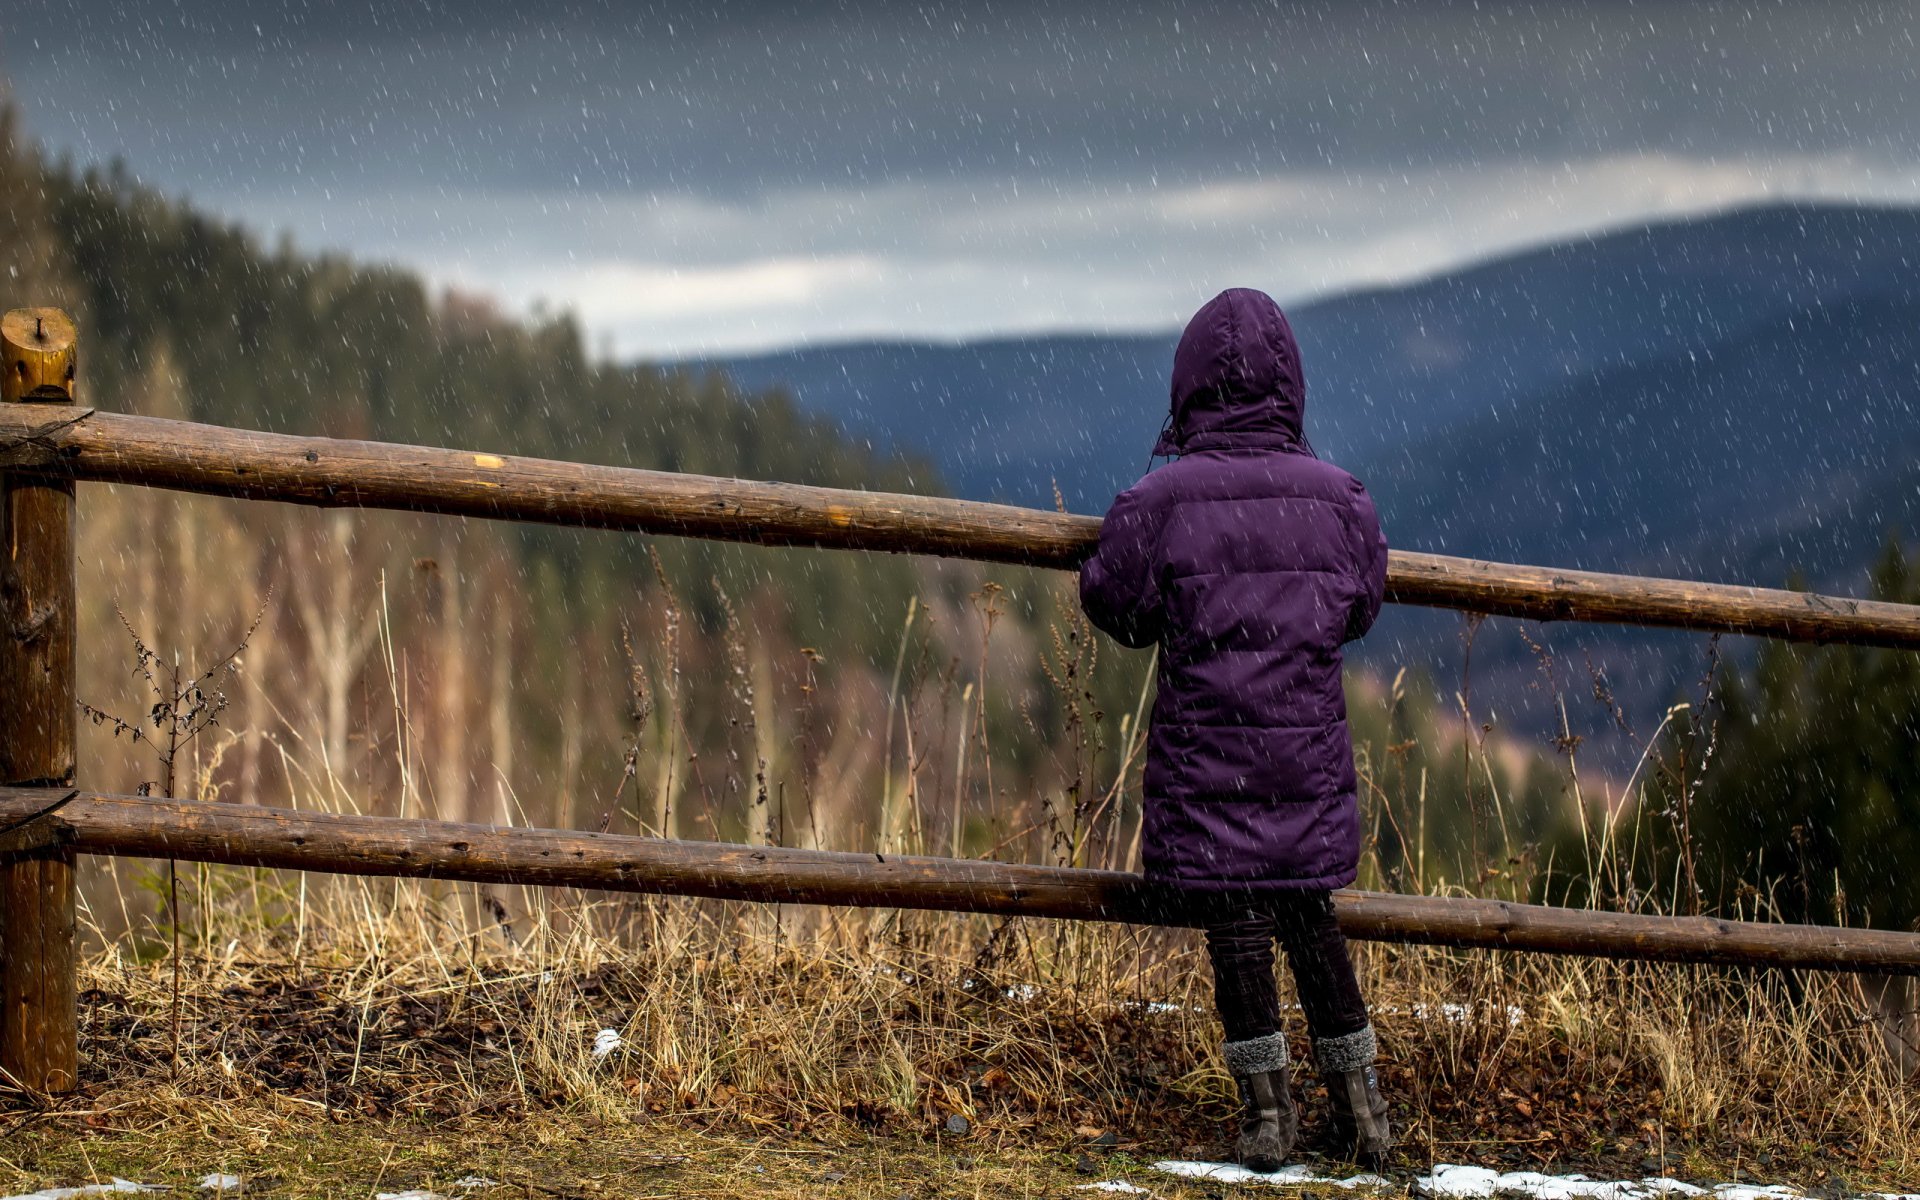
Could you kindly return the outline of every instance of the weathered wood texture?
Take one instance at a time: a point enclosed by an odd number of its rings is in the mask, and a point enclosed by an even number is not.
[[[0,321],[0,401],[11,403],[26,401],[69,405],[77,401],[77,330],[71,318],[63,311],[52,307],[9,310]]]
[[[73,851],[57,841],[23,854],[0,859],[0,1006],[0,1080],[53,1095],[73,1089],[78,1083],[75,880]]]
[[[383,508],[763,543],[906,552],[1072,567],[1090,544],[1099,521],[1000,505],[588,465],[467,451],[242,431],[194,423],[100,412],[41,434],[36,463],[78,479],[140,484],[186,491],[332,507]],[[84,411],[0,410],[0,445],[35,433],[55,420],[83,417]]]
[[[74,483],[70,480],[0,472],[0,785],[59,786],[73,782],[75,750],[75,614]],[[14,837],[0,851],[0,1068],[14,1083],[45,1092],[63,1092],[78,1084],[74,959],[75,899],[72,849],[59,839],[28,841]],[[16,310],[0,318],[0,395],[8,400],[52,401],[52,412],[72,399],[75,357],[74,327],[64,313],[44,310]],[[7,404],[9,411],[47,411],[41,403]]]
[[[908,856],[901,857],[661,840],[631,836],[302,812],[242,805],[197,803],[81,792],[43,822],[85,852],[339,873],[570,887],[767,902],[889,907],[1170,925],[1194,923],[1169,897],[1131,874]],[[1341,926],[1353,939],[1743,966],[1920,974],[1920,934],[1594,912],[1491,901],[1345,891],[1335,895]],[[41,789],[0,789],[0,829],[60,801],[66,793]]]
[[[385,508],[771,544],[940,555],[1072,570],[1090,553],[1098,535],[1099,518],[974,502],[584,465],[476,452],[260,433],[130,415],[0,407],[0,458],[68,478],[139,484],[187,491],[331,507]],[[1732,632],[1801,641],[1920,648],[1920,608],[1786,591],[1512,565],[1395,551],[1390,562],[1389,601],[1548,621],[1571,620]]]

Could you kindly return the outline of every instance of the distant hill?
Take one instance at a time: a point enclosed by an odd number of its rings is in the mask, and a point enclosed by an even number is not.
[[[1475,412],[1374,461],[1369,474],[1381,505],[1393,515],[1395,540],[1404,546],[1507,560],[1548,559],[1558,565],[1776,583],[1799,571],[1812,579],[1850,580],[1876,556],[1890,530],[1920,531],[1920,287],[1907,294],[1861,294],[1784,312],[1741,328],[1713,346],[1583,374],[1487,411]]]
[[[1919,291],[1920,211],[1846,206],[1777,206],[1597,236],[1503,258],[1415,285],[1345,295],[1300,307],[1291,314],[1303,344],[1309,383],[1309,436],[1323,454],[1377,476],[1460,420],[1522,409],[1540,390],[1618,367],[1712,351],[1759,324],[1857,296]],[[1047,504],[1056,480],[1073,508],[1096,510],[1137,475],[1166,407],[1165,376],[1177,330],[1121,338],[1075,334],[958,343],[875,342],[828,345],[694,363],[721,368],[744,389],[779,388],[878,446],[904,441],[931,454],[959,495]]]
[[[831,417],[878,449],[905,443],[930,453],[956,495],[1050,507],[1055,481],[1073,509],[1096,511],[1146,466],[1146,454],[1167,405],[1165,376],[1175,337],[1170,335],[1145,337],[1059,336],[950,344],[885,342],[828,345],[747,357],[692,362],[680,365],[718,369],[745,390],[784,390],[809,412]]]
[[[1891,531],[1920,532],[1920,210],[1844,206],[1774,206],[1608,234],[1514,255],[1419,284],[1336,297],[1294,311],[1309,380],[1308,432],[1318,451],[1357,472],[1376,493],[1391,540],[1401,547],[1509,560],[1778,585],[1796,573],[1820,585],[1853,590]],[[1134,337],[1062,336],[948,345],[876,343],[812,348],[716,362],[745,388],[787,388],[801,405],[880,445],[905,442],[928,453],[962,495],[1050,505],[1056,479],[1071,508],[1095,512],[1139,473],[1166,406],[1164,378],[1176,333]],[[1588,654],[1642,715],[1699,676],[1699,640],[1637,631],[1563,630],[1552,641],[1576,662]],[[1447,669],[1464,661],[1457,616],[1397,610],[1384,621],[1366,656]],[[1487,637],[1474,652],[1479,694],[1510,712],[1538,706],[1532,654],[1515,634]]]

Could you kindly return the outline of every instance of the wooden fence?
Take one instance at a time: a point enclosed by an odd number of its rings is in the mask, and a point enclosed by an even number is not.
[[[82,852],[371,875],[559,886],[775,902],[876,906],[1177,925],[1187,922],[1178,902],[1129,874],[984,862],[671,841],[630,836],[295,812],[243,804],[207,805],[75,789],[75,483],[102,481],[329,507],[381,508],[785,545],[928,554],[1074,570],[1096,543],[1099,519],[982,503],[573,464],[479,452],[270,434],[95,411],[75,405],[76,330],[63,312],[41,309],[9,312],[0,326],[0,723],[0,1070],[12,1084],[51,1094],[78,1082],[74,860]],[[1746,966],[1920,974],[1920,934],[1600,912],[1491,901],[1344,891],[1335,897],[1342,930],[1355,939]],[[1495,615],[1715,630],[1803,641],[1920,649],[1920,608],[1784,591],[1518,566],[1394,551],[1389,568],[1389,600]]]

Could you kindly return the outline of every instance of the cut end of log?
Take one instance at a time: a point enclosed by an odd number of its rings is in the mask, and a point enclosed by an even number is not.
[[[5,376],[0,383],[0,399],[7,402],[74,403],[77,372],[77,329],[73,320],[65,311],[55,308],[27,308],[8,311],[0,321],[0,371]]]

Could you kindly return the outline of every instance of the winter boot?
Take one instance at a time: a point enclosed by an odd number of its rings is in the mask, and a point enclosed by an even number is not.
[[[1374,1064],[1377,1048],[1374,1030],[1370,1025],[1352,1034],[1314,1041],[1316,1064],[1329,1093],[1333,1126],[1340,1152],[1351,1154],[1353,1161],[1371,1170],[1384,1169],[1394,1143],[1387,1118],[1387,1104],[1379,1092]]]
[[[1236,1162],[1254,1172],[1267,1173],[1278,1171],[1292,1151],[1297,1139],[1299,1120],[1290,1085],[1288,1048],[1283,1032],[1223,1045],[1223,1055],[1237,1082],[1245,1107],[1236,1144]]]

